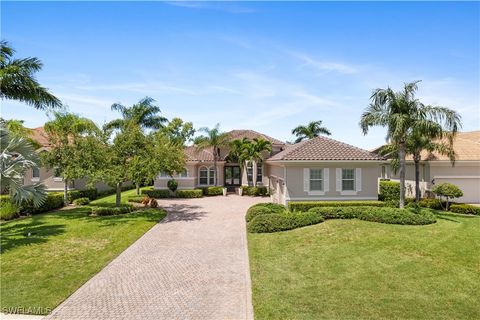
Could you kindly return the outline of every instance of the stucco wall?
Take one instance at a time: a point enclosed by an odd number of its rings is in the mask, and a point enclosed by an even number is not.
[[[24,178],[24,185],[31,185],[35,183],[40,182],[44,184],[47,189],[53,191],[60,190],[64,190],[64,184],[63,179],[59,178],[53,178],[53,170],[49,170],[44,167],[40,167],[39,172],[40,176],[38,180],[33,179],[33,174],[32,169],[26,170]]]

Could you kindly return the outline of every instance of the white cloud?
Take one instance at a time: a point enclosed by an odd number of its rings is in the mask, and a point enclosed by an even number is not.
[[[333,61],[321,60],[315,59],[308,55],[304,53],[294,52],[290,52],[290,55],[298,59],[302,62],[304,67],[310,67],[314,69],[323,73],[326,72],[334,72],[342,74],[353,74],[359,72],[358,68],[352,65],[344,63]]]

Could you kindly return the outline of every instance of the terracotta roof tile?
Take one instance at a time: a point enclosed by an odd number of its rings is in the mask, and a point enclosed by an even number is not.
[[[48,138],[48,136],[45,131],[43,127],[37,127],[39,128],[35,128],[31,129],[31,138],[36,141],[43,147],[49,147],[50,145]]]
[[[208,150],[197,150],[196,146],[189,146],[184,149],[187,161],[213,161],[214,159],[212,152]]]
[[[285,145],[285,142],[279,141],[281,140],[276,139],[264,134],[257,132],[253,130],[233,130],[226,133],[230,136],[231,141],[232,140],[247,138],[250,139],[258,138],[262,138],[276,145]]]
[[[294,161],[301,160],[322,161],[341,160],[339,161],[350,160],[354,161],[369,160],[382,160],[385,159],[371,152],[355,147],[351,145],[321,136],[313,139],[303,141],[296,144],[287,146],[285,150],[269,158],[268,161]]]

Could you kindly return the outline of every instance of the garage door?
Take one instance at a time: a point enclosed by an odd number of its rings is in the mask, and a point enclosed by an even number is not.
[[[444,183],[451,183],[459,187],[463,191],[464,196],[455,200],[455,201],[467,203],[480,203],[480,178],[476,177],[468,178],[451,178],[444,177],[440,178],[435,178],[435,184]]]

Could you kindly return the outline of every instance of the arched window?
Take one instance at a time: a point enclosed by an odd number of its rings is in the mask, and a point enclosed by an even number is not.
[[[202,185],[207,185],[209,180],[208,177],[208,168],[203,166],[199,168],[199,184]]]

